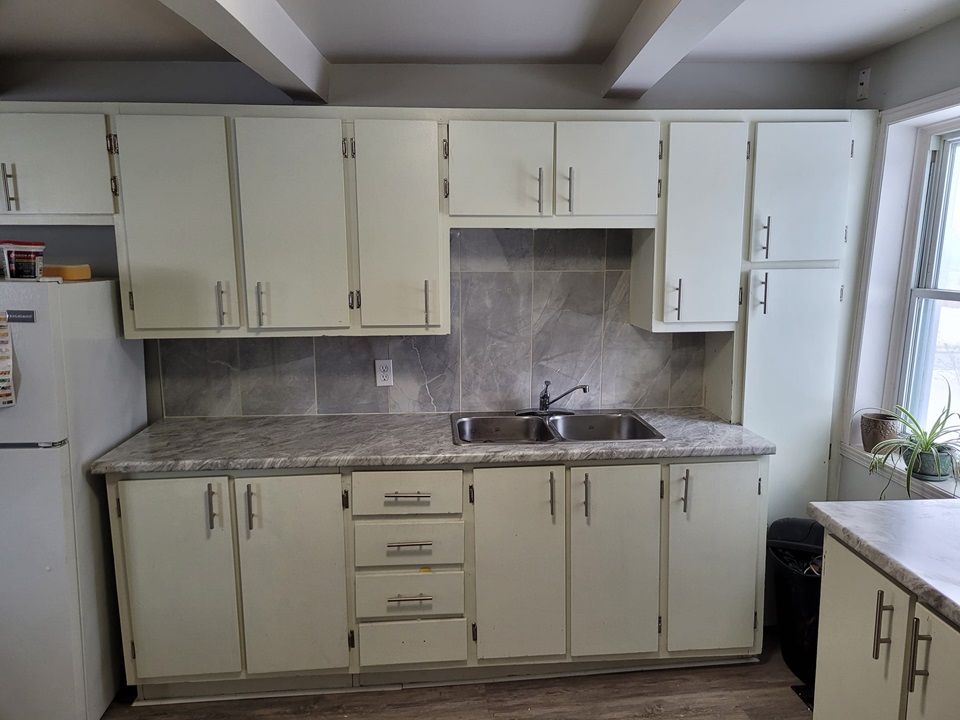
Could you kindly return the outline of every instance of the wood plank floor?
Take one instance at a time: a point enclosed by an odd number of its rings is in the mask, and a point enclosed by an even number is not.
[[[114,703],[103,720],[308,720],[388,718],[392,720],[527,720],[619,720],[639,718],[702,720],[810,720],[812,714],[790,688],[800,682],[786,669],[774,644],[770,644],[759,665],[656,671],[546,680],[539,680],[392,691],[138,707]]]

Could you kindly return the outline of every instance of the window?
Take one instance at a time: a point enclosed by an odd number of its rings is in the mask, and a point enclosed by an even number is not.
[[[952,394],[954,410],[960,410],[960,131],[935,137],[931,151],[922,210],[915,278],[911,292],[902,390],[903,404],[925,425],[929,425],[946,404],[948,392]]]

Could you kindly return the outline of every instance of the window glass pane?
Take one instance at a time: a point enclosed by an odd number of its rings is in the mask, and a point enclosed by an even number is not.
[[[960,410],[960,301],[950,301],[918,298],[917,303],[914,336],[907,380],[906,406],[927,429],[946,405],[949,388],[952,398],[952,410]]]
[[[942,242],[938,256],[938,261],[933,283],[935,288],[954,290],[960,290],[960,143],[952,142],[944,146],[944,150],[947,154],[947,171],[944,184],[944,192],[941,218]]]

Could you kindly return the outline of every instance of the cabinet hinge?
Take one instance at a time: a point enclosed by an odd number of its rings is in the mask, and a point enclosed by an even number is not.
[[[844,242],[846,243],[848,240],[848,226],[845,226],[844,233]]]
[[[662,634],[662,616],[658,616],[658,634]]]
[[[762,491],[762,478],[758,478],[758,495],[761,495]]]
[[[831,442],[828,446],[828,461],[832,459],[832,444]]]
[[[351,310],[355,308],[355,298],[354,291],[348,291],[348,308]]]
[[[136,659],[135,643],[132,640],[130,644],[131,648],[131,657],[132,659]]]
[[[349,490],[343,490],[342,495],[342,507],[347,510],[350,506],[349,501]]]
[[[131,291],[129,292],[128,293],[128,298],[129,308],[132,312],[135,309],[134,296],[133,292]]]
[[[119,148],[117,136],[116,134],[106,134],[106,142],[108,154],[117,155],[119,152]]]
[[[342,141],[342,155],[344,159],[348,159],[347,144],[347,138],[343,138]]]
[[[748,140],[747,144],[747,148],[746,159],[750,161],[751,155],[751,141]]]
[[[351,138],[350,141],[351,155],[352,159],[356,157],[356,149],[355,138]]]
[[[350,650],[356,647],[355,638],[355,634],[353,630],[350,630],[348,633],[347,643]]]
[[[470,504],[474,504],[475,501],[474,486],[470,484],[468,493],[469,501]]]
[[[658,190],[657,197],[659,198],[661,197],[662,189],[662,179],[658,179]]]
[[[446,177],[443,182],[443,195],[444,199],[449,198],[449,181]]]
[[[447,138],[442,139],[442,152],[444,160],[449,158],[449,142]]]
[[[742,285],[739,289],[738,298],[738,305],[742,306],[743,302],[743,288]]]
[[[357,309],[361,309],[361,291],[358,289],[356,292],[356,305]]]
[[[755,610],[754,614],[754,618],[753,627],[756,630],[758,626],[758,614]]]
[[[662,159],[663,157],[663,142],[661,139],[659,142],[659,152],[658,159]]]
[[[845,286],[843,285],[841,285],[840,290],[840,302],[843,302],[844,292]]]
[[[121,510],[121,505],[119,497],[117,497],[116,500],[116,510],[117,516],[119,519],[122,515]]]
[[[115,197],[119,197],[119,192],[118,179],[116,175],[111,176],[110,183],[112,193]]]
[[[472,627],[472,640],[477,643],[478,633],[477,624],[473,622]]]
[[[664,499],[665,489],[664,482],[662,479],[660,482],[660,499]]]
[[[854,154],[855,140],[851,140],[851,144],[850,157],[853,158]]]

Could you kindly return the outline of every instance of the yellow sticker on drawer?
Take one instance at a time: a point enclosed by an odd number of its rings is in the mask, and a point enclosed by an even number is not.
[[[432,572],[432,569],[430,568],[420,568],[420,572],[423,573],[428,573]]]

